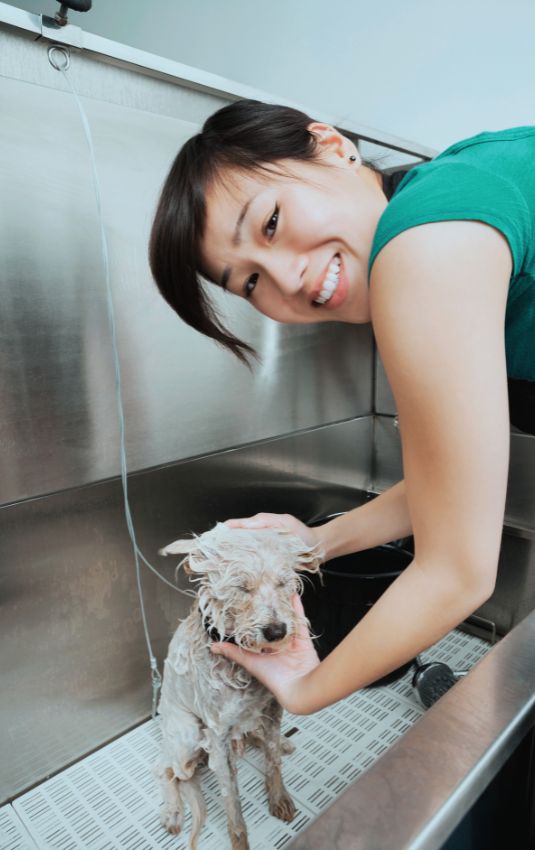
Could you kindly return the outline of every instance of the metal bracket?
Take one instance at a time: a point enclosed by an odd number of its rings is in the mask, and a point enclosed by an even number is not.
[[[40,15],[41,29],[41,34],[38,38],[45,38],[56,44],[69,46],[71,48],[77,50],[83,49],[83,31],[80,27],[69,24],[62,26],[59,25],[54,18],[46,15]]]
[[[489,641],[491,645],[495,645],[499,641],[496,624],[492,621],[475,614],[472,614],[463,621],[457,628],[462,631],[485,640]]]

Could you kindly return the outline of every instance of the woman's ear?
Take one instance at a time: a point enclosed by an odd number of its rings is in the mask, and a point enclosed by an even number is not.
[[[315,136],[317,145],[323,154],[334,156],[338,159],[346,159],[351,155],[356,156],[355,165],[362,163],[355,144],[344,136],[331,125],[319,122],[312,122],[307,127],[308,131]]]

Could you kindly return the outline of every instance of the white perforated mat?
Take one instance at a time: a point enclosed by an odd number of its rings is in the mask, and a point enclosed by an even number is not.
[[[11,806],[7,805],[0,808],[0,848],[3,850],[34,850],[38,846],[30,836],[27,831],[24,825]]]
[[[159,740],[159,725],[158,720],[147,722],[35,788],[0,810],[0,850],[147,850],[162,848],[185,850],[189,833],[189,813],[186,817],[182,836],[169,835],[159,824],[159,793],[150,771],[157,758]],[[292,824],[286,824],[268,814],[260,751],[249,749],[239,763],[240,798],[253,850],[276,850],[283,847],[414,724],[424,712],[410,684],[413,674],[410,670],[404,677],[391,685],[361,690],[344,700],[311,716],[284,715],[283,730],[296,746],[295,752],[283,758],[284,781],[297,806],[298,812]],[[488,651],[490,644],[478,638],[455,629],[427,652],[422,660],[445,661],[455,670],[468,669]],[[201,773],[208,811],[207,822],[201,834],[199,850],[224,850],[229,847],[224,810],[220,801],[215,776],[206,766]]]

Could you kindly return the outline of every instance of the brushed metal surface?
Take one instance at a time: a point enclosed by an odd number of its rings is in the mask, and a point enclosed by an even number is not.
[[[9,798],[147,717],[150,712],[150,677],[136,589],[133,556],[125,525],[120,481],[112,480],[0,508],[0,717],[0,801]],[[348,509],[361,502],[369,485],[372,430],[371,416],[352,421],[133,475],[129,479],[129,493],[139,546],[150,562],[171,580],[176,562],[157,557],[157,549],[186,532],[201,532],[218,521],[259,511],[293,512],[305,520]],[[191,600],[172,590],[143,568],[147,615],[154,652],[161,661],[176,623],[189,609]]]
[[[533,611],[444,696],[359,779],[296,840],[287,845],[290,850],[420,850],[440,850],[444,842],[535,723],[535,611]],[[514,828],[511,823],[511,841]]]
[[[499,634],[506,634],[530,613],[535,607],[535,540],[513,535],[505,531],[502,537],[496,586],[493,594],[476,613],[481,616],[495,623]]]
[[[95,56],[87,51],[72,51],[69,75],[78,93],[82,96],[192,122],[196,124],[202,123],[211,113],[231,100],[233,96],[207,91],[199,91],[177,84],[170,78],[156,79],[142,72],[136,74],[135,69],[109,64],[104,57]],[[64,79],[46,60],[49,41],[33,39],[0,23],[0,76],[64,92],[68,90]],[[2,15],[2,5],[0,2],[0,20]]]
[[[374,451],[373,474],[373,491],[380,493],[392,486],[403,478],[403,470],[400,435],[394,424],[394,416],[376,415],[374,419]]]
[[[191,66],[99,36],[93,33],[80,30],[77,40],[81,39],[85,53],[103,62],[110,62],[118,66],[133,70],[139,74],[147,74],[164,81],[171,80],[175,84],[188,87],[203,94],[222,96],[229,99],[252,98],[273,101],[270,94]],[[439,152],[434,149],[352,120],[349,125],[345,124],[344,131],[373,143],[381,143],[404,155],[432,158]],[[12,36],[22,41],[42,32],[42,15],[33,15],[0,1],[0,25]],[[337,125],[337,116],[317,113],[316,120]],[[281,97],[277,101],[309,112],[308,107]],[[51,33],[51,39],[55,40],[56,33]]]
[[[257,345],[264,363],[253,375],[213,343],[183,324],[159,296],[151,279],[146,258],[147,238],[159,187],[176,150],[197,128],[196,124],[85,97],[84,101],[94,135],[109,249],[122,372],[129,470],[146,468],[369,413],[372,407],[372,340],[370,328],[337,325],[283,326],[259,315],[247,304],[214,288],[214,300],[235,332]],[[3,202],[0,217],[0,285],[2,308],[0,324],[4,347],[0,379],[0,433],[3,450],[0,504],[111,477],[119,472],[118,438],[113,367],[89,158],[79,118],[71,94],[0,77],[0,101],[4,147],[0,170]],[[49,62],[42,52],[43,74]]]
[[[531,532],[533,537],[535,532],[535,436],[515,432],[511,437],[511,443],[506,517],[512,527]]]
[[[397,413],[395,400],[392,393],[379,353],[376,348],[375,355],[375,412],[379,415],[388,415],[393,416]]]

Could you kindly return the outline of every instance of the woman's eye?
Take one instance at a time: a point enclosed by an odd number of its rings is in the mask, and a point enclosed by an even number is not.
[[[271,240],[276,230],[278,221],[279,213],[279,208],[276,204],[274,211],[265,228],[265,233]],[[271,229],[274,232],[270,234]]]
[[[265,227],[264,230],[265,235],[270,239],[272,239],[275,233],[277,226],[279,214],[279,206],[276,205],[272,215]],[[259,275],[255,273],[246,281],[244,288],[244,294],[246,298],[250,297],[257,283]]]
[[[245,298],[249,298],[253,291],[255,287],[258,280],[259,275],[256,273],[249,278],[245,284],[244,291]]]

